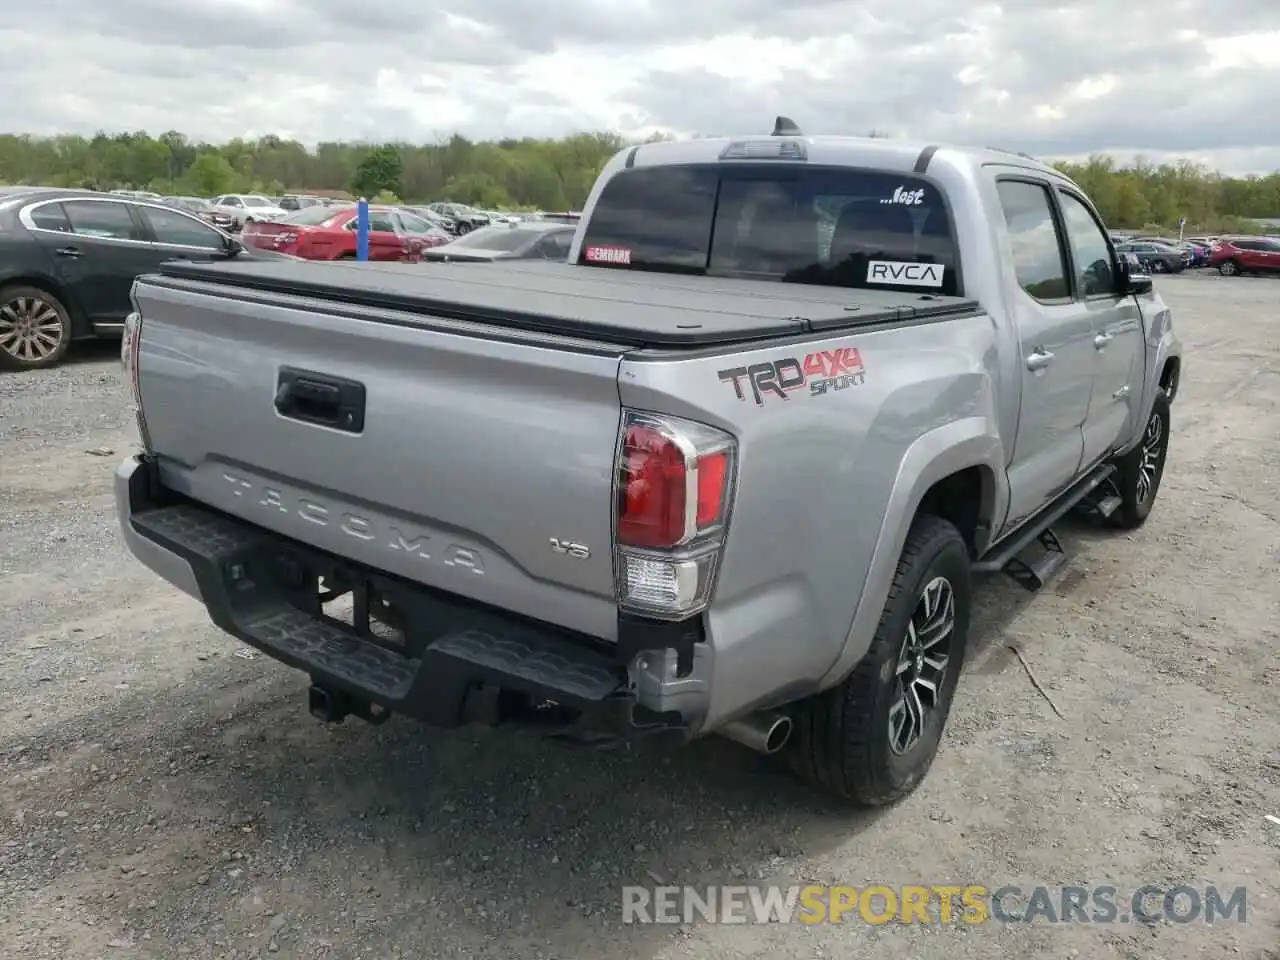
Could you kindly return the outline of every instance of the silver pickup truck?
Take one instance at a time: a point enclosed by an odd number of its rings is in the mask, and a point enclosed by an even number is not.
[[[144,451],[117,471],[118,514],[127,546],[143,564],[202,602],[219,628],[310,676],[310,711],[326,721],[406,715],[440,725],[506,722],[601,746],[717,733],[788,761],[800,775],[859,804],[886,804],[915,787],[935,756],[965,655],[975,574],[1005,571],[1035,590],[1067,559],[1050,527],[1072,509],[1128,530],[1145,522],[1161,482],[1181,352],[1161,297],[1114,249],[1089,199],[1058,171],[1018,154],[856,138],[802,136],[782,122],[772,135],[638,145],[614,157],[593,187],[567,262],[478,265],[273,262],[172,263],[136,282],[123,352]]]

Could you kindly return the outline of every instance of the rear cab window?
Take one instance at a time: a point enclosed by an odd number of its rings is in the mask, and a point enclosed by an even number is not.
[[[847,168],[738,163],[665,166],[620,171],[606,184],[589,219],[578,262],[594,266],[767,279],[774,281],[959,295],[959,260],[949,211],[940,190],[928,180],[889,172]]]

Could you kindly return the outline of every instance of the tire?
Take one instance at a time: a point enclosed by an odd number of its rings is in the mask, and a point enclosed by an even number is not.
[[[1162,260],[1156,259],[1151,262],[1151,268],[1154,273],[1164,273],[1168,272],[1168,265]]]
[[[885,806],[911,793],[926,775],[937,753],[965,655],[971,603],[970,557],[963,538],[953,525],[934,516],[918,516],[908,534],[881,620],[866,655],[842,683],[793,706],[794,734],[783,752],[793,772],[804,780],[861,806]],[[923,657],[903,658],[908,645],[927,621],[926,593],[945,608],[945,592],[951,596],[951,630],[939,640],[947,645],[945,663],[932,665],[928,675],[941,678],[936,699],[926,712],[922,730],[913,743],[892,745],[905,702],[899,674],[931,666]]]
[[[1222,276],[1238,276],[1241,272],[1239,265],[1235,260],[1227,260],[1220,264],[1218,268],[1219,272]]]
[[[48,368],[57,364],[67,352],[72,338],[72,324],[65,306],[53,295],[39,288],[23,285],[13,285],[0,288],[0,367],[12,370],[31,370]],[[31,333],[37,329],[41,335],[32,337]],[[18,333],[20,328],[25,334]]]
[[[1122,501],[1121,506],[1108,519],[1116,529],[1131,530],[1141,527],[1147,520],[1159,490],[1167,456],[1170,431],[1170,396],[1161,388],[1157,393],[1139,444],[1115,461],[1116,471],[1112,478],[1112,485]]]

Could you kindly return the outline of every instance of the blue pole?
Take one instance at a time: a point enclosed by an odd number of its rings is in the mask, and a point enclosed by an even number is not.
[[[369,232],[370,228],[369,205],[366,199],[361,198],[357,205],[357,261],[367,261],[369,256]]]

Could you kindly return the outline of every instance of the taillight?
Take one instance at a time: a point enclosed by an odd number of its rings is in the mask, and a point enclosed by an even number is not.
[[[151,442],[143,408],[140,381],[140,359],[142,320],[140,313],[135,310],[128,315],[125,322],[121,353],[122,366],[130,393],[130,404],[135,416],[137,428],[144,451],[151,452]]]
[[[708,604],[728,520],[735,480],[736,441],[729,433],[702,424],[668,416],[626,411],[622,423],[616,481],[617,514],[616,519],[617,577],[620,606],[632,611],[667,619],[682,619],[700,611]]]

